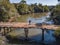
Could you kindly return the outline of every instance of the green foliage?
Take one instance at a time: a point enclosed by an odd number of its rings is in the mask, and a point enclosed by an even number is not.
[[[2,22],[8,21],[9,17],[10,18],[8,14],[8,12],[10,8],[11,5],[10,4],[8,0],[6,1],[7,0],[3,0],[1,4],[0,2],[0,21],[4,21]]]
[[[17,17],[19,17],[21,15],[31,14],[35,13],[39,13],[43,12],[43,9],[44,8],[44,9],[47,10],[47,8],[45,8],[41,5],[43,4],[36,4],[38,3],[32,4],[30,5],[26,4],[26,0],[20,0],[22,1],[18,4],[12,4],[8,1],[10,0],[3,0],[0,4],[0,21],[6,22],[7,21],[11,20],[13,18],[15,19],[12,21],[15,21]],[[46,12],[45,10],[44,13],[45,12]],[[19,19],[21,19],[20,17]],[[20,14],[20,15],[19,16],[19,14]]]
[[[17,12],[17,10],[16,10],[14,5],[12,4],[10,4],[9,0],[3,0],[0,4],[0,21],[5,21],[3,22],[9,21],[10,18],[16,15],[18,15]]]
[[[54,20],[55,24],[60,24],[60,5],[57,5],[53,10],[52,15],[51,13],[51,18]]]
[[[60,28],[59,28],[55,31],[55,35],[58,36],[60,35]]]
[[[26,4],[26,1],[25,0],[21,0],[20,4],[21,3],[22,4]]]
[[[18,10],[20,14],[27,14],[28,12],[28,5],[27,5],[25,0],[21,0],[21,1],[18,7]]]
[[[40,4],[37,5],[35,2],[34,7],[34,12],[37,13],[44,11],[43,10],[42,5]]]
[[[48,6],[42,6],[42,4],[37,4],[37,3],[29,5],[25,3],[27,2],[25,0],[21,0],[21,2],[19,4],[18,8],[17,8],[19,13],[23,15],[24,14],[35,13],[48,12],[49,10]],[[17,5],[18,5],[18,4],[17,3]],[[16,5],[15,4],[15,6],[16,6]],[[44,10],[44,11],[43,12],[43,10]]]
[[[24,14],[28,13],[28,8],[27,4],[20,4],[18,8],[18,10],[20,14]]]
[[[49,10],[48,6],[44,6],[43,9],[44,7],[44,12],[48,12]]]
[[[8,14],[8,13],[4,7],[5,6],[1,6],[0,9],[0,21],[4,21],[2,22],[8,21],[9,17],[10,18]]]
[[[34,5],[32,4],[28,6],[29,10],[29,13],[33,13],[34,11]]]

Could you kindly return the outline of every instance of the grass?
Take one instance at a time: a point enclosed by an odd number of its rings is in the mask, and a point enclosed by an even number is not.
[[[10,36],[11,38],[15,38],[19,36],[23,36],[24,34],[24,30],[22,31],[21,29],[20,31],[16,30],[14,31],[13,31],[7,34],[7,36]]]
[[[12,32],[10,33],[6,36],[10,36],[11,38],[15,38],[18,34],[19,36],[19,34],[15,32]]]
[[[17,17],[15,21],[18,22],[26,22],[28,18],[28,17],[39,18],[43,16],[46,16],[46,13],[33,13],[35,14],[30,14],[22,15],[19,17]]]
[[[55,31],[55,35],[58,36],[60,35],[60,27]]]
[[[0,45],[3,45],[3,42],[7,41],[5,40],[7,39],[3,36],[0,36]],[[4,44],[5,44],[6,43],[4,43]]]

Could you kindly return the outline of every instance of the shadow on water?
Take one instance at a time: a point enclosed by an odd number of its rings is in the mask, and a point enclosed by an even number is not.
[[[7,39],[9,40],[8,44],[19,44],[28,45],[26,44],[31,45],[42,45],[42,43],[40,41],[39,43],[35,41],[31,40],[33,39],[28,39],[26,40],[25,38],[21,39],[15,38],[13,39],[9,38],[11,39]]]
[[[6,36],[6,37],[9,41],[7,42],[10,44],[25,44],[23,45],[27,44],[31,45],[29,44],[37,45],[41,44],[39,45],[51,45],[55,44],[55,39],[53,35],[51,35],[55,32],[53,31],[48,30],[48,34],[45,30],[44,35],[44,42],[42,42],[42,36],[40,29],[36,29],[37,30],[39,30],[34,33],[40,32],[40,33],[34,35],[33,34],[30,32],[32,34],[28,35],[31,37],[28,37],[28,39],[24,38],[26,37],[22,37],[16,38],[18,37],[12,38],[10,36]],[[31,29],[29,30],[33,32],[35,29],[34,30]],[[20,31],[19,29],[18,32]],[[34,36],[30,36],[31,35],[32,35]],[[18,34],[17,36],[19,36]]]
[[[9,44],[12,44],[10,45],[15,44],[30,45],[56,45],[56,38],[53,36],[54,32],[53,30],[48,30],[46,31],[45,29],[44,34],[44,42],[41,41],[42,37],[42,30],[40,29],[29,29],[30,32],[29,33],[27,41],[26,39],[23,35],[23,37],[16,38],[18,37],[14,38],[9,37],[11,36],[7,36],[5,37],[9,40]],[[46,16],[45,17],[34,19],[35,18],[30,18],[29,16],[28,20],[31,20],[31,23],[43,23],[44,22],[49,24],[53,24],[53,21],[47,21]],[[22,33],[22,30],[21,32],[22,29],[17,29],[16,33],[17,32],[18,33]],[[20,36],[19,34],[18,36]],[[25,30],[23,30],[23,31],[24,31]],[[36,34],[35,35],[35,33],[36,33]],[[33,34],[34,34],[34,35],[33,36]],[[31,35],[32,35],[32,36],[31,37]]]

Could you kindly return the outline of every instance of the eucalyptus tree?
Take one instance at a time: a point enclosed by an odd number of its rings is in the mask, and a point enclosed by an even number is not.
[[[49,12],[49,9],[47,5],[45,5],[44,7],[43,5],[44,11],[45,12]]]
[[[27,14],[29,10],[28,7],[28,5],[27,5],[25,0],[21,0],[21,1],[18,7],[18,10],[20,14]]]
[[[51,14],[51,18],[54,20],[55,24],[60,24],[60,5],[57,5],[53,10],[53,12]]]

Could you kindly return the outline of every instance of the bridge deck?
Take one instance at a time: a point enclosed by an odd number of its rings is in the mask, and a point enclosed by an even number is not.
[[[7,22],[3,22],[5,23],[0,23],[0,27],[8,27],[21,28],[36,28],[37,27],[41,28],[45,29],[43,28],[50,29],[54,29],[55,30],[60,27],[59,25],[44,25],[38,26],[34,23],[33,22],[30,26],[29,23],[16,22],[11,22],[13,23]]]

